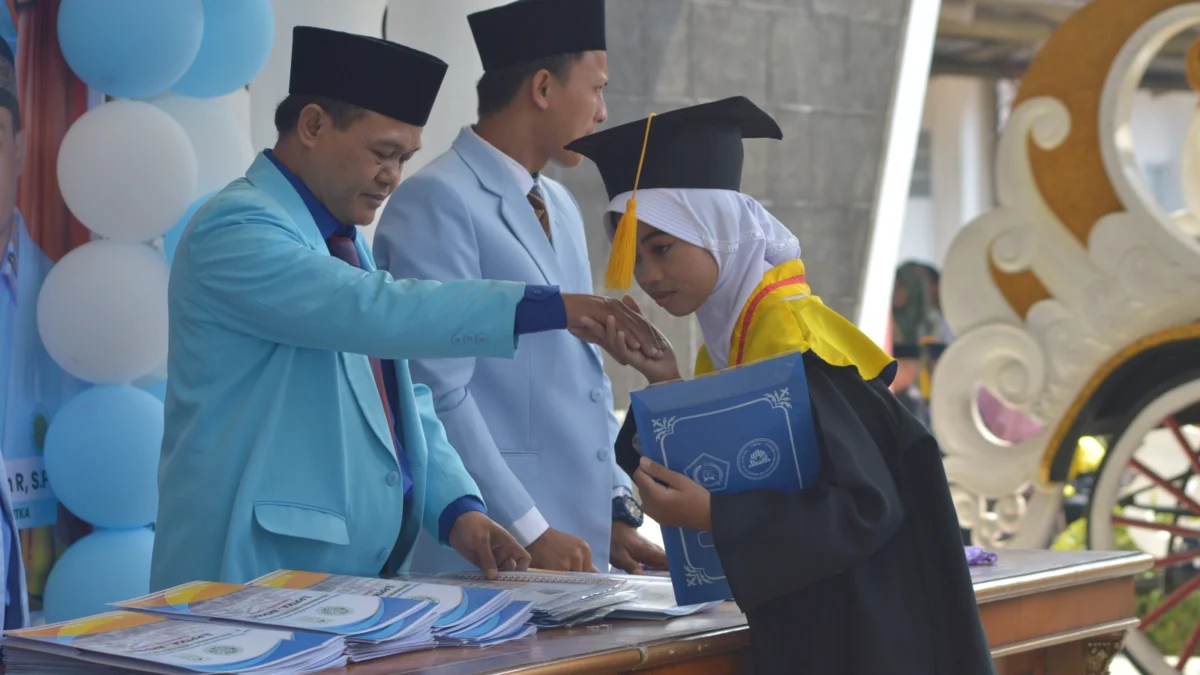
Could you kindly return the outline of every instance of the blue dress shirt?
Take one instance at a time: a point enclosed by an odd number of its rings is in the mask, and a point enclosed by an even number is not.
[[[516,308],[514,330],[516,335],[528,334],[567,328],[567,319],[565,305],[558,287],[527,285],[523,299]],[[353,240],[357,238],[357,226],[342,224],[298,177],[278,160],[268,149],[265,154],[294,187],[308,208],[323,238],[327,241],[332,237],[343,237]],[[393,415],[393,439],[401,469],[406,500],[410,496],[412,485],[411,472],[401,439],[401,421],[398,417],[398,388],[393,361],[384,361],[383,374],[386,393]],[[453,502],[439,516],[439,541],[447,542],[451,529],[460,516],[470,511],[487,512],[483,503],[475,496],[464,496]]]

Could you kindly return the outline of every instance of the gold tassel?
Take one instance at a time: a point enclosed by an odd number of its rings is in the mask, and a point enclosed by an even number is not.
[[[651,122],[654,116],[653,112],[647,119],[646,130],[632,193],[627,203],[627,207],[618,224],[614,236],[611,253],[605,275],[605,285],[608,290],[628,290],[632,284],[637,252],[637,223],[638,225],[636,194],[645,157]]]

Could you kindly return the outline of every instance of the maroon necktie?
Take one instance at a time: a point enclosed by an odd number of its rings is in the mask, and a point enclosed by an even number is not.
[[[353,240],[347,237],[333,236],[327,239],[327,247],[332,254],[358,269],[362,268]],[[369,357],[370,362],[374,377],[387,419],[389,430],[395,430],[394,422],[387,395],[383,375],[381,360],[375,357]],[[397,451],[393,440],[393,452]]]

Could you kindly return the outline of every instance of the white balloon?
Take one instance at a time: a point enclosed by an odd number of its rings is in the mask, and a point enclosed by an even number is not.
[[[148,245],[97,240],[72,250],[52,267],[42,286],[37,304],[37,327],[48,353],[64,370],[83,380],[98,384],[129,383],[150,373],[166,359],[168,343],[167,283],[168,269],[161,255]]]
[[[219,98],[196,98],[177,95],[169,95],[150,101],[154,105],[166,112],[181,125],[187,134],[195,151],[198,173],[196,196],[203,195],[220,190],[232,181],[243,176],[256,156],[250,140],[249,128],[234,112],[234,105]]]
[[[64,136],[57,159],[57,173],[62,195],[71,212],[91,231],[117,241],[138,242],[152,239],[171,229],[196,196],[197,172],[196,156],[184,128],[168,114],[148,103],[129,100],[116,100],[92,109],[75,121]]]

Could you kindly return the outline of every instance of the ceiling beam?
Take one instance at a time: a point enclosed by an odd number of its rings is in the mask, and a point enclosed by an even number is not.
[[[977,18],[974,22],[964,24],[947,20],[939,21],[938,36],[978,39],[1013,43],[1025,45],[1042,43],[1054,33],[1056,27],[1048,24],[1021,21]]]
[[[1029,66],[1027,61],[995,61],[988,63],[973,63],[954,58],[935,56],[931,64],[931,75],[956,75],[978,77],[989,79],[1005,78],[1010,79],[1019,79]],[[1163,91],[1191,91],[1185,74],[1177,70],[1164,68],[1152,69],[1143,77],[1141,88]]]

